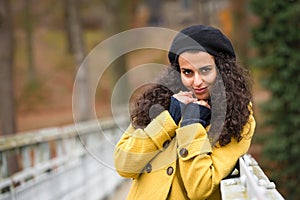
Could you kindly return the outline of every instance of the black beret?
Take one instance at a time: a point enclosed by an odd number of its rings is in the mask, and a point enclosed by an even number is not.
[[[210,26],[200,25],[195,25],[186,28],[180,31],[175,37],[172,43],[169,51],[168,56],[170,63],[178,63],[178,56],[182,53],[189,50],[198,50],[206,52],[214,56],[217,56],[219,52],[226,54],[235,59],[236,58],[234,50],[232,45],[229,39],[219,30]]]

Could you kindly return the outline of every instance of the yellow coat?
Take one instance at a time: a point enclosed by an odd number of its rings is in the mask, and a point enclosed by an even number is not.
[[[221,199],[219,187],[220,181],[230,173],[235,165],[239,157],[246,153],[249,148],[255,127],[255,121],[251,113],[248,123],[245,125],[242,133],[243,139],[238,143],[234,138],[229,144],[221,147],[218,143],[212,149],[207,136],[207,130],[199,123],[197,123],[182,127],[177,126],[174,122],[168,111],[164,111],[159,115],[144,129],[136,129],[131,125],[129,126],[116,146],[114,154],[115,168],[122,177],[134,179],[129,193],[127,199],[132,200],[161,200],[168,199],[173,200],[200,199]]]

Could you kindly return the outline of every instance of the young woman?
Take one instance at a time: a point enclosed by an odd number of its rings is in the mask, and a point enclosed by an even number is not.
[[[252,114],[251,97],[249,82],[249,74],[237,63],[234,50],[228,38],[217,29],[209,26],[197,25],[183,29],[174,39],[168,55],[171,66],[167,73],[163,76],[157,84],[151,84],[143,90],[143,94],[134,100],[131,111],[131,123],[116,146],[114,156],[116,169],[121,176],[134,179],[127,199],[143,200],[150,199],[160,200],[167,199],[175,200],[198,199],[221,199],[219,187],[220,181],[231,173],[239,157],[248,151],[255,127],[255,121]]]

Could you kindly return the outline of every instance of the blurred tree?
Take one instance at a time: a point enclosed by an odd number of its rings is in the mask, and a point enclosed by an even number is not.
[[[0,51],[0,98],[1,96],[0,102],[1,120],[2,130],[3,134],[10,134],[16,132],[15,114],[13,86],[13,61],[14,55],[13,30],[11,9],[10,0],[0,0],[0,42],[1,46]]]
[[[110,15],[107,19],[108,20],[107,27],[108,34],[111,36],[117,34],[130,28],[130,24],[132,20],[133,12],[138,2],[137,0],[123,1],[125,0],[104,0],[104,4],[107,10]],[[115,55],[120,57],[118,57],[111,66],[111,73],[110,71],[111,76],[112,84],[114,84],[125,74],[127,70],[126,57],[125,55]],[[121,104],[125,102],[127,98],[129,89],[129,83],[127,85],[125,80],[121,90],[117,91],[118,95],[117,103]],[[110,53],[115,53],[114,51]]]
[[[287,199],[298,199],[299,195],[300,173],[300,162],[298,162],[300,155],[300,100],[300,95],[299,91],[300,81],[300,58],[299,54],[300,50],[300,34],[299,30],[300,24],[300,4],[299,0],[280,1],[268,0],[250,0],[251,9],[259,19],[259,23],[253,27],[253,42],[257,49],[257,55],[255,65],[260,67],[265,76],[262,83],[272,94],[272,98],[264,105],[265,123],[271,128],[270,134],[266,142],[265,151],[265,155],[269,161],[273,179],[278,181],[279,190],[285,195]]]
[[[232,11],[233,21],[233,29],[232,34],[233,42],[239,57],[242,61],[244,63],[248,62],[247,61],[249,45],[248,43],[249,41],[249,32],[250,32],[248,24],[249,21],[248,12],[247,6],[248,0],[231,0]]]
[[[77,86],[75,94],[76,101],[77,105],[75,105],[77,109],[78,118],[77,119],[81,121],[87,120],[91,118],[92,108],[91,101],[90,86],[88,76],[88,68],[87,66],[79,68],[84,60],[85,56],[85,45],[83,37],[82,28],[78,8],[79,3],[78,0],[65,0],[65,10],[67,19],[67,26],[68,26],[67,30],[70,41],[72,44],[72,50],[75,57],[77,68],[77,77],[76,82]]]
[[[14,56],[13,29],[13,23],[11,9],[11,0],[0,0],[0,42],[1,46],[0,51],[0,98],[0,116],[2,131],[1,129],[3,135],[12,134],[16,132],[15,114],[13,84],[13,60]],[[9,176],[19,170],[19,166],[17,161],[17,157],[13,151],[6,157],[8,169]]]
[[[74,47],[73,43],[71,39],[72,38],[71,34],[72,34],[70,21],[70,16],[71,18],[70,13],[71,15],[69,7],[68,3],[70,2],[66,0],[64,1],[63,2],[64,18],[64,27],[66,35],[66,39],[67,43],[66,44],[68,52],[68,53],[73,54],[74,52]]]
[[[211,18],[212,18],[210,13],[212,13],[210,9],[213,8],[210,5],[215,2],[213,2],[208,0],[200,0],[200,6],[194,6],[195,12],[195,13],[199,13],[201,14],[199,15],[201,18],[201,23],[207,25],[211,24]],[[198,9],[200,9],[200,12],[199,11]]]
[[[144,1],[149,8],[150,10],[150,15],[148,23],[151,26],[158,26],[163,24],[163,20],[162,11],[163,2],[160,0],[144,0]]]
[[[35,85],[37,80],[36,75],[34,63],[33,41],[33,23],[32,12],[30,8],[32,7],[31,2],[31,0],[24,0],[24,21],[26,40],[27,48],[26,52],[27,56],[28,74],[28,87],[34,86]]]

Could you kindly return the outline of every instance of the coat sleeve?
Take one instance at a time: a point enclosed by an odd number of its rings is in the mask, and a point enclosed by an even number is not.
[[[206,131],[200,123],[189,125],[178,129],[177,132],[179,164],[179,168],[181,176],[189,198],[192,199],[205,199],[211,195],[219,186],[221,180],[227,176],[231,172],[239,157],[246,153],[248,151],[255,128],[255,121],[251,113],[248,122],[244,127],[242,133],[243,138],[239,143],[234,139],[228,144],[224,146],[216,145],[212,150]]]
[[[127,129],[120,140],[117,144],[115,148],[114,155],[114,162],[117,172],[122,176],[126,178],[135,178],[142,172],[144,168],[150,160],[154,158],[163,148],[165,142],[171,141],[175,134],[175,130],[177,129],[177,126],[170,115],[168,111],[164,111],[150,122],[146,128],[142,129],[135,129],[131,124]]]

